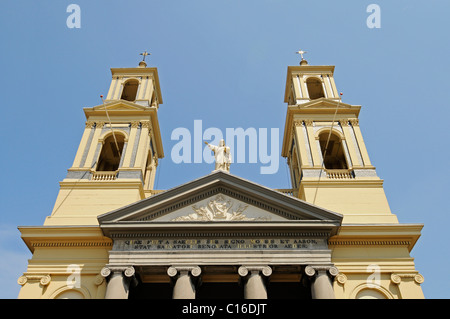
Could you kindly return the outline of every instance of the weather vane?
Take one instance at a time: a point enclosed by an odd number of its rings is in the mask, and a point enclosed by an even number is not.
[[[308,52],[306,51],[300,50],[296,52],[296,53],[301,55],[301,59],[304,60],[303,55],[304,54]]]
[[[145,57],[149,55],[152,55],[146,51],[142,53],[139,54],[143,56],[143,60],[145,63]]]

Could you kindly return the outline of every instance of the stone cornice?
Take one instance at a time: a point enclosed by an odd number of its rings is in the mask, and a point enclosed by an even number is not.
[[[98,226],[85,226],[87,227],[77,226],[21,226],[17,228],[21,231],[21,236],[27,246],[32,253],[34,249],[40,247],[55,247],[76,248],[80,247],[85,248],[112,248],[112,242],[110,238],[105,237]]]
[[[297,221],[277,222],[270,222],[265,221],[261,222],[167,222],[163,223],[153,222],[144,223],[140,222],[132,223],[106,223],[101,226],[106,236],[116,239],[139,238],[220,238],[224,237],[229,238],[240,238],[244,237],[248,238],[267,237],[285,238],[292,237],[328,238],[335,231],[336,225],[334,222]]]
[[[329,239],[329,244],[331,247],[344,246],[406,246],[410,252],[419,238],[424,224],[368,224],[364,225],[354,224],[344,224],[340,227],[339,234]]]
[[[329,243],[330,246],[371,246],[380,245],[384,246],[388,245],[390,246],[394,245],[399,246],[409,246],[411,245],[411,241],[406,239],[404,240],[398,240],[393,238],[388,240],[384,239],[330,239],[328,243]]]
[[[117,179],[113,181],[104,181],[100,184],[89,180],[78,180],[74,182],[72,181],[61,181],[59,182],[61,189],[66,188],[92,188],[96,189],[103,188],[109,188],[126,189],[131,188],[133,189],[137,187],[143,188],[142,186],[142,182],[138,181],[122,181]],[[135,171],[136,169],[130,169]]]
[[[92,247],[112,247],[112,242],[106,242],[102,240],[85,240],[79,241],[81,240],[67,241],[48,240],[44,241],[30,241],[30,243],[33,248],[40,247],[85,247],[83,248]]]

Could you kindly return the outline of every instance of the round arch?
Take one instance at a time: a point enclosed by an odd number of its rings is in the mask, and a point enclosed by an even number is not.
[[[102,133],[99,138],[99,142],[104,143],[107,138],[113,135],[113,131],[117,138],[117,134],[119,134],[123,135],[123,138],[126,143],[128,140],[128,134],[126,131],[119,129],[116,128],[116,129],[113,128],[111,133],[111,130],[108,130]]]
[[[311,76],[307,78],[306,78],[305,82],[307,89],[309,97],[311,100],[325,97],[325,92],[323,86],[323,81],[320,77],[316,76]]]
[[[56,290],[50,295],[50,299],[91,299],[91,294],[90,294],[88,289],[83,286],[79,288],[74,288],[67,286],[63,286]]]
[[[354,288],[350,295],[351,300],[352,299],[394,299],[394,297],[390,291],[383,287],[372,283],[371,284],[367,283],[363,283]]]
[[[121,99],[124,100],[131,101],[135,101],[137,96],[138,89],[140,85],[140,80],[136,78],[130,78],[123,82],[122,88]]]
[[[342,133],[334,129],[328,128],[323,128],[316,133],[316,140],[318,140],[320,148],[320,152],[322,156],[325,169],[347,169],[350,167],[348,158],[346,154],[348,151],[345,144],[345,139]]]
[[[323,127],[316,131],[315,136],[316,141],[318,138],[319,140],[320,135],[326,132],[327,133],[329,134],[330,129],[332,132],[332,134],[338,135],[338,136],[341,140],[345,140],[345,137],[342,132],[338,130],[335,128],[331,129],[331,125],[330,127]]]
[[[116,171],[119,167],[123,153],[125,143],[127,140],[127,134],[120,130],[116,130],[114,131],[105,133],[99,141],[101,144],[101,149],[99,153],[97,158],[97,162],[96,171]]]

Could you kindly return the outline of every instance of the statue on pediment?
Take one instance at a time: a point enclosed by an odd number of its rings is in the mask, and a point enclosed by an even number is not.
[[[229,147],[225,145],[225,140],[221,139],[218,146],[212,145],[205,141],[205,144],[213,151],[215,159],[215,170],[221,170],[229,172],[231,160],[230,151],[230,147]]]

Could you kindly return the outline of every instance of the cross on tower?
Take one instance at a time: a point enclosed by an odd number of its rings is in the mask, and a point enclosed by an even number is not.
[[[308,52],[306,51],[300,50],[296,52],[296,53],[301,55],[301,59],[304,60],[303,55],[304,54]]]
[[[145,63],[145,57],[149,55],[152,55],[146,51],[142,53],[139,54],[143,56],[143,60]]]

